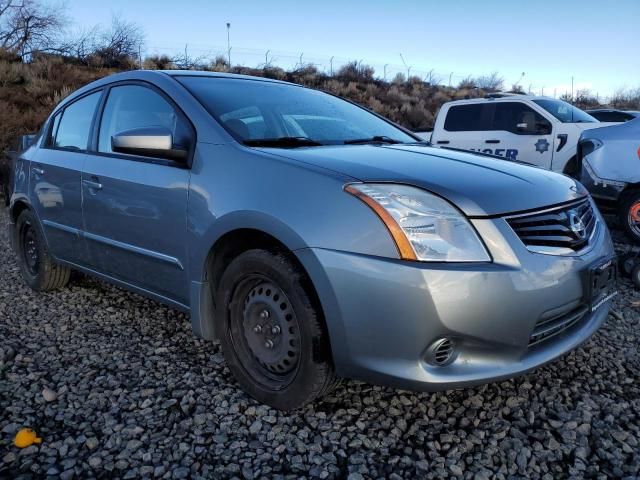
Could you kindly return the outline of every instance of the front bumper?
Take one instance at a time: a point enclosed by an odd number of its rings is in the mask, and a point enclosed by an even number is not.
[[[581,317],[579,321],[560,333],[530,346],[536,323],[556,312],[570,312],[587,303],[585,275],[591,266],[613,255],[613,246],[605,223],[599,218],[600,226],[592,241],[593,248],[583,255],[571,257],[538,254],[528,251],[504,219],[473,220],[474,225],[485,241],[494,261],[486,264],[432,264],[385,259],[322,249],[304,249],[296,252],[312,278],[324,309],[337,373],[341,376],[407,389],[432,391],[458,388],[512,377],[542,365],[570,351],[588,339],[605,322],[610,306],[610,301]],[[440,367],[431,365],[426,360],[429,345],[441,338],[454,338],[458,353],[453,363]]]

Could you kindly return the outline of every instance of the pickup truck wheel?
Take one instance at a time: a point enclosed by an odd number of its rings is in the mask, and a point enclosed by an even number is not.
[[[620,203],[619,212],[619,222],[622,227],[630,238],[636,243],[640,243],[640,191],[632,191],[625,195]]]
[[[262,250],[250,250],[241,254],[231,262],[222,276],[218,290],[216,320],[222,347],[228,366],[243,389],[257,400],[278,409],[289,410],[301,407],[326,393],[333,385],[335,376],[331,358],[328,336],[321,313],[314,307],[307,289],[308,281],[303,272],[283,254],[277,254]]]
[[[29,210],[24,210],[18,217],[15,230],[16,239],[15,243],[19,266],[23,277],[28,286],[37,291],[46,291],[64,287],[69,281],[71,269],[54,263],[47,250],[46,243],[38,221],[34,214]]]

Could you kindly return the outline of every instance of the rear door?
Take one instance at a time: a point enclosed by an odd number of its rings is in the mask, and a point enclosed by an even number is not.
[[[186,118],[164,94],[149,85],[137,83],[113,85],[107,93],[99,128],[94,139],[94,151],[87,155],[82,177],[84,200],[83,213],[88,247],[100,270],[110,276],[180,303],[187,303],[187,273],[186,214],[190,171],[185,164],[166,159],[116,153],[111,149],[111,137],[116,133],[140,127],[166,127],[173,133],[174,144],[194,141],[193,128]]]
[[[484,143],[485,137],[484,133],[490,128],[492,109],[488,103],[470,103],[468,104],[452,105],[445,111],[438,115],[438,124],[434,130],[431,141],[434,145],[451,148],[493,153],[492,147]],[[440,120],[442,114],[444,119]]]
[[[35,153],[31,166],[29,187],[31,200],[44,230],[50,253],[56,258],[77,264],[86,265],[88,258],[83,238],[81,176],[90,136],[92,123],[103,91],[96,91],[76,100],[54,116],[49,122],[45,136],[40,147]]]

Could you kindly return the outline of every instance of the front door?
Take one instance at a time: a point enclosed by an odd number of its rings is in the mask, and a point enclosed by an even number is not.
[[[82,265],[86,265],[88,259],[86,246],[83,240],[81,174],[86,155],[92,121],[102,92],[98,91],[73,102],[55,115],[50,122],[42,146],[32,159],[29,184],[31,200],[44,231],[49,251],[54,258]]]
[[[88,249],[103,273],[143,289],[181,303],[187,303],[188,289],[186,266],[187,249],[186,238],[186,214],[190,171],[184,165],[168,160],[115,153],[111,147],[111,137],[116,133],[140,127],[164,126],[173,132],[174,139],[185,136],[190,127],[182,115],[158,92],[142,85],[126,84],[110,88],[102,116],[96,151],[87,155],[82,176],[84,203],[83,211]]]
[[[491,149],[491,153],[498,156],[535,165],[550,170],[554,147],[551,123],[541,115],[523,102],[513,101],[497,101],[493,104],[494,108],[490,130],[484,132],[484,143],[487,148]]]

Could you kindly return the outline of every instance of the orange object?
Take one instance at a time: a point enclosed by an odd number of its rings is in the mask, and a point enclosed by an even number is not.
[[[634,222],[640,222],[640,202],[637,202],[632,205],[630,209],[630,213],[631,217]]]
[[[350,185],[347,185],[344,190],[360,199],[374,211],[387,228],[395,243],[401,258],[407,260],[417,260],[416,255],[407,237],[402,229],[391,215],[380,205],[372,198]]]
[[[25,448],[30,446],[34,444],[39,444],[42,442],[42,438],[39,438],[34,430],[28,428],[24,428],[19,431],[16,435],[14,441],[14,445],[19,448]]]

